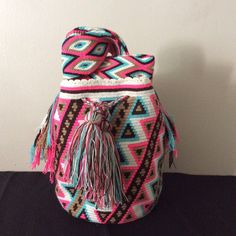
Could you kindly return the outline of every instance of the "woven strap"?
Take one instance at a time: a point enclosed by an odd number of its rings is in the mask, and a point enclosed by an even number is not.
[[[113,56],[128,54],[128,50],[126,45],[122,39],[114,32],[110,30],[102,28],[98,28],[78,27],[67,33],[66,38],[62,45],[63,72],[64,73],[68,73],[76,75],[88,75],[94,73],[101,65],[109,54]]]

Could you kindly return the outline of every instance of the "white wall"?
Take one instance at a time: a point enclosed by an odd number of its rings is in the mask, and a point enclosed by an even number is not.
[[[212,174],[229,175],[236,174],[236,108],[235,104],[236,94],[236,0],[230,0],[167,0],[163,1],[159,0],[140,1],[136,0],[102,0],[96,1],[88,0],[84,1],[74,0],[62,1],[50,0],[44,1],[28,0],[20,1],[0,0],[0,84],[1,88],[0,97],[0,170],[14,170],[18,171],[29,170],[29,163],[28,150],[34,138],[36,128],[40,123],[59,88],[59,84],[62,78],[61,71],[60,47],[66,32],[79,25],[95,26],[109,28],[120,34],[127,43],[132,53],[150,53],[156,55],[157,63],[155,69],[155,87],[158,91],[162,102],[169,112],[175,119],[181,138],[179,145],[179,159],[176,164],[179,169],[173,171],[196,174]]]

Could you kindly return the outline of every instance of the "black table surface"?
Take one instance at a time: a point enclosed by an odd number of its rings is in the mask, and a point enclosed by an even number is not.
[[[56,235],[77,235],[88,236],[92,235],[101,236],[113,235],[126,236],[143,236],[176,235],[180,236],[187,235],[220,235],[227,236],[232,235],[236,236],[236,177],[230,176],[203,176],[180,174],[164,174],[164,180],[163,189],[158,203],[156,207],[153,211],[143,218],[133,222],[120,225],[102,225],[88,222],[74,218],[67,213],[60,205],[55,195],[54,186],[49,183],[48,176],[38,172],[0,172],[0,235],[3,236],[7,235],[40,236],[48,235],[52,236]]]

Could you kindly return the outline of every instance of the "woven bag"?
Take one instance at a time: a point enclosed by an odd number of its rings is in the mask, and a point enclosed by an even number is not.
[[[176,142],[180,139],[174,123],[161,104],[157,94],[152,85],[152,79],[155,60],[154,56],[145,54],[131,55],[122,39],[115,33],[107,29],[99,28],[78,27],[68,33],[62,45],[62,59],[63,79],[60,85],[60,89],[41,124],[37,131],[36,137],[31,149],[31,164],[33,169],[40,164],[40,159],[45,161],[43,173],[49,172],[50,181],[55,184],[55,193],[62,207],[72,216],[92,222],[104,224],[112,223],[120,224],[130,222],[145,216],[155,207],[162,189],[162,168],[164,159],[168,154],[170,167],[177,156]]]

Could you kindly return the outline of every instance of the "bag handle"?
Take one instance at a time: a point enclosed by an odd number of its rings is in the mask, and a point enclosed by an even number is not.
[[[75,77],[79,75],[88,75],[94,73],[100,66],[105,60],[109,53],[113,56],[124,55],[129,54],[128,49],[125,43],[118,34],[110,30],[103,28],[90,28],[81,26],[74,29],[67,33],[66,38],[62,45],[63,72],[65,74],[69,73],[75,75]]]

